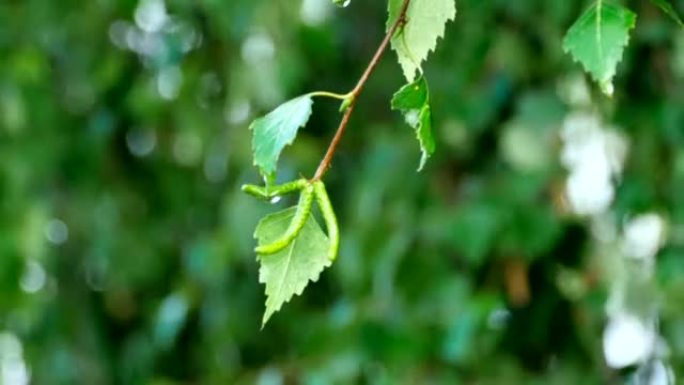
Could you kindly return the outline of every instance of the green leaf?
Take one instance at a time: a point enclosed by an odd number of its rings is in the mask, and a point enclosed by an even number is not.
[[[277,168],[277,161],[284,147],[293,143],[299,128],[304,126],[308,120],[312,112],[313,101],[310,95],[304,95],[289,101],[281,105],[265,116],[257,119],[249,126],[253,133],[253,140],[252,144],[254,156],[254,164],[259,167],[263,176],[272,176],[275,172]]]
[[[422,63],[435,48],[439,38],[443,37],[446,23],[450,20],[454,20],[456,15],[456,7],[455,0],[414,0],[410,3],[407,13],[407,24],[391,39],[392,47],[397,53],[399,63],[408,82],[412,82],[416,76],[416,71],[421,70]],[[389,0],[389,10],[388,29],[394,24],[399,16],[404,0]]]
[[[651,2],[660,8],[666,14],[670,17],[678,24],[682,27],[684,27],[684,23],[672,5],[666,0],[651,0]]]
[[[394,94],[391,103],[393,109],[402,110],[414,110],[421,109],[423,105],[428,104],[429,94],[426,80],[422,75],[419,79],[404,86]]]
[[[431,111],[429,103],[429,92],[427,82],[422,75],[415,81],[402,87],[400,90],[395,93],[391,102],[392,109],[401,111],[407,123],[416,130],[416,134],[421,148],[422,155],[418,170],[422,170],[427,160],[434,152],[436,147],[434,138],[432,134],[432,122]]]
[[[257,255],[261,265],[259,276],[259,282],[265,284],[265,291],[267,296],[266,307],[262,322],[262,326],[268,321],[272,314],[280,310],[283,304],[289,301],[295,294],[300,295],[310,281],[315,282],[323,270],[331,265],[332,261],[328,257],[330,242],[314,218],[309,216],[304,226],[294,240],[286,247],[277,253],[268,255]],[[254,233],[259,245],[265,245],[277,241],[287,230],[296,212],[296,206],[267,216],[260,221]]]
[[[636,16],[633,12],[621,6],[603,2],[599,0],[586,11],[571,27],[564,38],[563,45],[564,52],[571,54],[575,60],[581,63],[586,71],[598,82],[603,92],[610,96],[613,92],[612,80],[616,72],[616,68],[623,55],[624,49],[628,44],[630,30],[635,27]]]

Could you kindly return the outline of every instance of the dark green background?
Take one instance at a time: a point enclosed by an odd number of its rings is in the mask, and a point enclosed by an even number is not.
[[[326,22],[312,27],[301,22],[299,0],[168,0],[167,8],[182,26],[165,34],[160,49],[144,57],[112,43],[124,21],[132,28],[136,0],[4,0],[0,5],[0,328],[20,338],[34,384],[566,384],[618,383],[620,374],[605,368],[601,345],[607,284],[590,269],[587,222],[568,214],[561,203],[565,172],[558,162],[558,130],[568,110],[558,95],[559,82],[582,71],[561,49],[562,35],[588,4],[581,1],[515,0],[459,0],[457,18],[424,69],[430,84],[438,150],[423,172],[416,173],[420,153],[412,131],[389,107],[390,97],[404,83],[393,53],[387,55],[368,84],[326,181],[341,224],[342,242],[338,262],[259,330],[264,300],[251,234],[259,218],[292,202],[271,206],[241,194],[239,185],[260,181],[251,159],[249,121],[288,99],[312,90],[346,91],[352,88],[384,34],[385,1],[354,0],[346,9],[333,8]],[[684,193],[684,33],[646,0],[626,4],[640,16],[617,79],[614,99],[596,94],[596,108],[607,121],[618,125],[633,143],[614,206],[616,220],[651,209],[664,213],[674,234],[659,256],[656,278],[662,304],[661,332],[669,343],[675,372],[684,371]],[[336,102],[317,99],[312,120],[281,158],[279,180],[312,175],[339,120]],[[504,136],[513,121],[541,139],[543,157],[532,167],[522,168],[507,160]],[[173,78],[180,68],[183,82],[175,100],[160,98],[155,82],[160,71]],[[21,290],[37,262],[47,272],[46,282],[35,294]],[[580,289],[569,294],[558,281],[561,270],[576,278]],[[46,239],[63,221],[69,238],[57,245]],[[139,157],[131,148],[154,138],[153,152]]]

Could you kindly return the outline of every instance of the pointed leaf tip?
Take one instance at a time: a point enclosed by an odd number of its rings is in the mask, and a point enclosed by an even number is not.
[[[431,52],[435,50],[438,40],[444,36],[446,23],[456,18],[456,0],[415,0],[410,3],[407,13],[407,24],[391,39],[392,47],[396,52],[405,77],[410,82],[416,78],[416,72],[420,72],[421,66]],[[389,0],[388,6],[389,16],[387,26],[388,30],[396,22],[399,16],[404,0]]]
[[[586,72],[588,72],[600,86],[603,92],[610,96],[613,88],[612,81],[616,73],[616,69],[623,56],[624,49],[628,45],[630,30],[634,28],[636,21],[636,15],[628,9],[621,6],[599,0],[588,9],[569,29],[563,41],[563,48],[565,52],[571,54],[574,60],[582,64]]]
[[[261,265],[259,272],[259,282],[265,284],[266,306],[262,321],[262,328],[273,314],[281,309],[282,305],[290,300],[295,295],[300,295],[309,283],[317,281],[322,271],[331,265],[332,261],[328,260],[328,251],[331,243],[314,218],[310,215],[295,239],[285,248],[274,254],[256,256]],[[255,233],[259,245],[264,245],[277,241],[287,230],[296,212],[296,206],[267,216],[259,222]]]

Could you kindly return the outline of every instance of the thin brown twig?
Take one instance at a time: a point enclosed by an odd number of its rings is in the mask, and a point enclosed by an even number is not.
[[[374,55],[369,64],[356,85],[349,95],[351,101],[346,109],[335,134],[330,144],[324,157],[321,161],[311,182],[320,180],[326,173],[330,165],[348,124],[351,116],[355,108],[358,97],[373,72],[379,63],[380,60],[396,31],[407,22],[406,16],[411,0],[404,0],[398,18],[389,30]]]

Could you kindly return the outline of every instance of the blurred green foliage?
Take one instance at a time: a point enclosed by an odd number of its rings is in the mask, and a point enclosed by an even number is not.
[[[600,384],[617,382],[620,374],[605,368],[601,347],[606,289],[591,261],[588,227],[564,208],[562,189],[566,176],[558,160],[558,130],[569,108],[557,90],[580,70],[560,49],[565,31],[587,6],[583,1],[508,0],[459,0],[459,14],[425,68],[429,81],[438,149],[422,173],[414,172],[419,156],[413,132],[389,106],[390,95],[403,84],[400,68],[388,54],[367,86],[326,182],[342,227],[341,251],[334,266],[260,330],[264,299],[253,251],[252,231],[260,217],[292,203],[264,204],[241,193],[239,185],[259,181],[250,150],[249,122],[289,98],[316,89],[344,92],[353,86],[385,31],[386,1],[354,1],[346,8],[333,7],[328,0],[168,0],[162,14],[157,1],[113,0],[5,0],[0,7],[0,330],[18,337],[34,384]],[[640,19],[618,73],[613,100],[597,96],[595,107],[633,143],[614,204],[616,222],[649,209],[662,212],[668,220],[671,237],[657,261],[657,287],[662,301],[661,332],[668,343],[675,372],[684,373],[684,141],[684,33],[647,1],[625,1]],[[338,122],[337,103],[321,101],[295,146],[286,149],[280,163],[283,181],[312,174]],[[5,333],[0,346],[6,357],[13,344]]]

